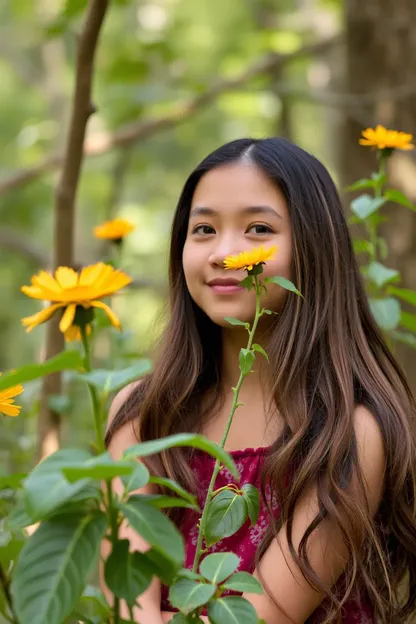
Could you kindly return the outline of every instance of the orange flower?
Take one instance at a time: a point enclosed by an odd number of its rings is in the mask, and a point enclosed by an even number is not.
[[[134,224],[129,221],[124,219],[117,218],[112,220],[104,222],[104,223],[94,228],[94,234],[96,238],[105,239],[119,242],[127,235],[132,232],[135,228]]]
[[[227,256],[224,261],[225,269],[244,269],[251,271],[254,265],[263,264],[274,258],[274,256],[277,250],[277,246],[273,246],[267,249],[262,246],[258,248],[254,248],[250,251],[244,251],[235,256]]]
[[[14,397],[20,395],[23,391],[23,386],[20,384],[0,391],[0,414],[3,414],[7,416],[14,417],[19,415],[22,406],[14,405]]]
[[[359,139],[359,144],[365,146],[371,146],[380,150],[387,149],[398,149],[407,151],[411,150],[415,147],[411,142],[413,139],[413,135],[406,133],[387,129],[381,125],[377,125],[376,129],[370,128],[365,129],[362,133],[362,138]]]

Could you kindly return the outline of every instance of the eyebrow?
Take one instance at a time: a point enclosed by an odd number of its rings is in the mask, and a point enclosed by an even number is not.
[[[282,219],[281,215],[278,214],[272,207],[264,205],[257,206],[250,206],[246,207],[241,211],[244,215],[271,214],[276,217]],[[220,212],[209,207],[197,206],[190,212],[190,217],[201,216],[217,216]]]

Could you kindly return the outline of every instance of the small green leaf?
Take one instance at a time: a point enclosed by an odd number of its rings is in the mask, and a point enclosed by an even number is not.
[[[77,612],[82,614],[86,617],[93,619],[94,618],[108,619],[111,614],[111,609],[103,593],[96,587],[91,585],[87,585],[84,590],[82,595],[75,609]]]
[[[239,558],[236,554],[229,552],[223,553],[214,553],[206,556],[202,561],[200,565],[200,573],[209,581],[215,585],[217,585],[230,576],[237,568],[240,562]]]
[[[203,624],[203,620],[201,618],[197,617],[193,614],[187,615],[185,615],[179,612],[177,612],[170,621],[174,624]]]
[[[303,296],[293,283],[289,280],[283,277],[279,276],[273,276],[268,278],[267,277],[267,281],[271,283],[275,283],[279,285],[283,288],[296,294],[302,297],[303,299]]]
[[[363,194],[358,197],[351,202],[351,208],[354,214],[362,220],[367,218],[387,202],[386,197],[378,197],[380,198],[372,197],[367,194]]]
[[[408,303],[416,307],[416,291],[409,289],[401,288],[393,286],[389,286],[387,290],[389,294],[395,295],[399,298]]]
[[[95,387],[101,391],[107,394],[117,391],[128,384],[142,377],[150,372],[152,367],[150,359],[142,359],[124,369],[115,371],[113,370],[95,369],[93,372],[76,375],[79,380],[84,381]]]
[[[416,205],[411,202],[406,195],[405,195],[400,191],[396,189],[386,189],[384,192],[384,196],[389,200],[395,203],[397,203],[406,207],[413,211],[416,211]]]
[[[245,592],[252,593],[260,594],[264,593],[263,587],[258,580],[254,578],[250,573],[242,571],[244,572],[238,572],[229,578],[222,586],[222,590],[230,590],[245,593]]]
[[[395,299],[391,297],[391,298],[376,299],[372,298],[369,301],[371,310],[374,317],[379,326],[384,330],[391,330],[396,329],[400,322],[401,310],[399,302]]]
[[[149,482],[150,476],[149,472],[145,465],[142,462],[135,460],[135,465],[132,473],[126,476],[121,476],[122,481],[126,492],[130,492],[141,488]]]
[[[366,253],[370,255],[372,255],[374,251],[374,246],[371,242],[364,239],[355,239],[353,242],[354,252],[357,254],[362,253]]]
[[[174,481],[170,479],[151,475],[149,479],[149,483],[156,484],[160,486],[164,487],[173,491],[179,496],[187,500],[193,505],[197,505],[197,498],[193,495],[189,493],[181,486]]]
[[[192,580],[202,581],[203,577],[199,574],[198,574],[187,568],[182,568],[177,574],[178,577],[185,578]]]
[[[187,614],[198,607],[206,604],[214,594],[216,590],[215,585],[203,583],[184,578],[181,578],[170,587],[169,596],[170,603],[175,607],[179,609],[185,614]]]
[[[228,596],[209,601],[208,612],[209,621],[213,624],[258,624],[258,618],[254,606],[244,598],[237,596]]]
[[[224,538],[232,535],[243,525],[247,518],[248,513],[246,501],[242,495],[239,495],[229,490],[224,490],[215,496],[210,503],[208,507],[205,530],[205,537],[208,547]]]
[[[240,475],[231,456],[221,447],[204,436],[197,434],[185,433],[181,433],[150,441],[137,444],[127,449],[123,455],[123,459],[129,459],[135,457],[145,457],[173,447],[178,447],[183,446],[197,448],[206,452],[217,459],[225,466],[229,469],[233,476],[239,481]]]
[[[260,497],[259,492],[256,487],[251,484],[245,484],[241,489],[247,505],[248,512],[251,522],[252,527],[257,521],[260,510]]]
[[[400,324],[408,330],[416,333],[416,315],[402,311],[401,313]]]
[[[232,325],[238,326],[242,326],[246,328],[247,329],[249,329],[249,323],[241,321],[239,319],[232,317],[224,317],[224,320],[228,322]]]
[[[115,545],[111,553],[105,562],[104,571],[106,584],[115,596],[126,601],[128,605],[133,606],[138,596],[142,594],[150,585],[153,575],[153,569],[148,559],[140,552],[131,552],[129,549],[130,544],[128,540],[120,540]]]
[[[378,262],[373,262],[368,266],[367,277],[372,281],[380,288],[387,283],[392,281],[396,279],[400,274],[398,271],[387,267]]]
[[[191,503],[187,500],[179,497],[174,497],[161,494],[151,494],[147,495],[141,494],[140,496],[140,500],[147,503],[152,506],[159,509],[179,507],[192,509],[196,511],[200,511],[199,506]]]
[[[277,313],[268,309],[263,309],[262,312],[262,314],[265,314],[270,315],[275,314]]]
[[[240,349],[239,360],[240,369],[243,374],[246,375],[250,372],[253,364],[255,360],[255,354],[251,350],[244,348]]]
[[[405,332],[395,330],[390,332],[390,336],[395,340],[411,347],[412,348],[416,349],[416,336],[412,334]]]
[[[113,460],[109,453],[107,452],[95,457],[91,457],[79,465],[74,465],[62,468],[62,472],[67,480],[71,483],[87,478],[97,480],[95,479],[104,480],[123,475],[131,475],[136,467],[134,461]]]
[[[351,186],[346,187],[346,191],[351,191],[362,190],[368,188],[375,188],[375,181],[367,178],[365,178],[357,181],[350,185]]]
[[[48,407],[54,412],[63,415],[70,413],[73,406],[71,398],[67,395],[59,394],[55,394],[48,397]]]
[[[20,384],[40,378],[52,373],[59,372],[65,370],[75,370],[83,368],[83,359],[78,351],[69,350],[65,351],[43,363],[37,364],[30,364],[22,367],[12,372],[6,373],[0,377],[0,390],[4,390],[15,385]]]
[[[268,355],[261,345],[257,344],[258,343],[253,343],[252,348],[255,351],[260,353],[264,356],[267,361],[269,361]]]
[[[248,276],[244,278],[240,283],[239,281],[239,285],[244,286],[250,292],[253,287],[253,279],[252,277],[248,275]]]
[[[27,477],[27,473],[20,472],[22,473],[15,473],[7,475],[8,474],[0,474],[0,490],[6,488],[11,488],[13,489],[20,488],[23,480]]]

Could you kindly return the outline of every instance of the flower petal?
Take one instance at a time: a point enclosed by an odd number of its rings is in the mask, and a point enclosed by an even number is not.
[[[57,309],[66,305],[62,303],[57,303],[49,306],[43,309],[39,312],[31,316],[23,318],[21,321],[23,326],[26,327],[26,331],[29,332],[33,330],[37,326],[47,321],[53,314]]]
[[[23,389],[23,385],[19,384],[15,386],[13,386],[2,391],[0,391],[0,403],[5,400],[9,400],[18,395],[22,393],[24,389]]]
[[[21,408],[21,406],[15,405],[10,404],[6,402],[4,403],[0,402],[0,413],[5,414],[3,415],[14,417],[19,415]]]
[[[64,289],[68,289],[76,287],[78,283],[78,274],[73,269],[68,267],[60,266],[55,272],[56,279],[60,286]]]
[[[32,284],[46,290],[48,290],[57,294],[61,291],[61,287],[51,274],[45,271],[40,271],[38,275],[33,276],[32,280]]]
[[[77,325],[73,325],[64,333],[66,342],[80,341],[82,338],[80,329]],[[90,335],[92,331],[91,325],[87,324],[86,327],[86,335]]]
[[[99,279],[100,275],[102,272],[104,267],[104,263],[96,263],[98,264],[88,266],[83,268],[80,275],[79,280],[79,286],[93,286],[95,282]]]
[[[93,301],[92,303],[91,301],[91,306],[99,308],[105,311],[114,327],[115,327],[120,330],[121,325],[119,320],[115,313],[113,312],[109,306],[100,301]]]
[[[62,333],[65,333],[71,326],[75,317],[76,309],[76,303],[72,303],[67,306],[65,311],[60,321],[59,328]]]

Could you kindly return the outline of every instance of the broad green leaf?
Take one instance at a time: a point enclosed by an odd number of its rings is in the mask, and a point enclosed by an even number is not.
[[[277,284],[283,288],[296,294],[302,297],[303,299],[303,296],[293,283],[289,280],[283,277],[279,276],[273,276],[266,279],[264,280],[268,282],[269,283],[273,283]]]
[[[154,575],[158,577],[162,582],[164,584],[169,586],[172,584],[178,573],[178,565],[160,551],[152,548],[146,552],[145,555],[149,560],[154,570]]]
[[[135,466],[133,471],[130,475],[126,476],[121,476],[122,481],[126,492],[130,492],[141,488],[149,482],[150,477],[149,472],[144,464],[139,461],[135,460]]]
[[[4,531],[6,532],[0,534],[0,564],[7,570],[10,564],[10,563],[16,560],[18,556],[26,541],[23,535],[18,536],[18,537],[9,531]]]
[[[268,355],[261,345],[257,344],[258,343],[253,343],[252,345],[252,349],[257,352],[258,352],[264,356],[267,361],[269,361]]]
[[[83,368],[83,361],[81,355],[78,351],[70,351],[65,351],[43,363],[26,365],[12,372],[6,373],[0,377],[0,390],[4,390],[15,385],[20,384],[40,378],[49,374],[65,370],[75,370]]]
[[[54,519],[43,523],[27,541],[22,550],[13,575],[11,589],[15,611],[20,624],[56,624],[63,621],[72,611],[77,603],[90,573],[97,563],[101,543],[107,527],[106,516],[98,510],[95,514],[87,516],[71,516],[61,520]]]
[[[145,495],[140,495],[140,500],[149,504],[159,509],[169,508],[176,507],[187,508],[192,509],[196,511],[200,511],[199,506],[191,503],[187,500],[179,497],[174,497],[161,494],[153,494]]]
[[[261,583],[250,574],[244,571],[242,572],[238,572],[229,578],[226,582],[222,584],[222,590],[230,590],[245,593],[245,592],[252,593],[260,594],[264,593]]]
[[[239,361],[240,369],[245,376],[251,371],[253,364],[255,360],[255,354],[250,350],[245,348],[241,348],[239,355]]]
[[[416,333],[416,315],[402,311],[401,313],[400,324],[408,330]]]
[[[91,585],[87,585],[82,594],[76,607],[76,611],[84,615],[85,617],[94,618],[108,619],[111,613],[111,608],[102,592],[96,587]]]
[[[241,489],[247,505],[248,514],[250,518],[252,527],[256,523],[260,510],[260,497],[259,492],[257,488],[251,484],[245,484]]]
[[[385,284],[392,281],[397,278],[400,274],[398,271],[387,267],[378,262],[372,262],[368,267],[367,274],[368,278],[372,280],[378,287],[382,287]]]
[[[169,592],[169,599],[171,604],[185,614],[187,614],[198,607],[206,604],[214,594],[216,590],[216,586],[211,584],[203,583],[185,578],[181,578],[171,586]]]
[[[400,322],[401,310],[399,302],[395,299],[391,297],[391,298],[376,299],[372,298],[369,301],[371,311],[378,325],[384,330],[393,330],[398,326]]]
[[[208,508],[205,531],[205,537],[208,547],[224,538],[232,535],[243,525],[247,518],[248,513],[246,501],[243,497],[229,490],[224,490],[215,496],[210,503]]]
[[[215,585],[217,585],[229,577],[237,568],[240,562],[239,558],[236,554],[229,552],[223,553],[214,553],[206,556],[202,561],[200,565],[200,573],[209,581]]]
[[[148,456],[169,448],[183,446],[197,448],[206,452],[219,460],[223,466],[227,467],[235,478],[239,480],[240,476],[238,471],[232,458],[224,449],[204,436],[196,434],[186,433],[181,433],[150,441],[137,444],[127,449],[123,455],[123,459],[129,459],[133,457],[143,457]]]
[[[351,202],[351,208],[354,214],[362,220],[366,219],[372,214],[377,211],[380,207],[384,205],[387,200],[383,197],[376,198],[371,196],[367,194],[362,194]]]
[[[80,374],[75,377],[86,382],[107,394],[115,392],[130,383],[149,373],[152,367],[150,359],[143,359],[126,368],[121,370],[110,370],[96,369],[89,373]]]
[[[183,537],[177,529],[161,511],[140,500],[140,496],[129,498],[127,502],[118,504],[118,508],[127,519],[131,527],[135,530],[156,550],[160,552],[178,566],[182,566],[185,554]]]
[[[346,187],[346,191],[351,191],[362,190],[368,188],[375,188],[375,181],[367,178],[363,178]]]
[[[397,203],[406,207],[413,211],[416,211],[416,205],[411,202],[406,195],[405,195],[400,191],[396,189],[386,189],[384,192],[384,196],[389,200],[395,203]]]
[[[208,613],[209,621],[213,624],[258,624],[258,618],[255,609],[252,604],[242,597],[236,596],[228,596],[210,601],[208,605]]]
[[[197,498],[193,495],[188,492],[181,486],[174,481],[170,479],[151,475],[149,479],[149,483],[153,483],[173,491],[179,496],[189,501],[192,505],[197,505]]]
[[[101,480],[111,479],[118,476],[131,475],[135,469],[135,462],[131,461],[113,460],[109,453],[107,452],[98,456],[92,457],[82,462],[78,465],[74,465],[62,468],[62,472],[67,480],[71,483],[87,478],[96,480],[103,479]]]
[[[129,551],[130,544],[128,540],[120,540],[116,544],[106,561],[104,567],[104,572],[106,584],[115,596],[126,601],[128,605],[134,606],[137,598],[147,589],[151,582],[153,575],[153,570],[149,560],[142,553]]]
[[[389,294],[395,295],[399,298],[408,303],[416,307],[416,291],[409,289],[401,288],[393,286],[389,286],[387,290]]]
[[[242,326],[246,328],[247,329],[249,329],[249,323],[241,321],[239,319],[232,317],[224,317],[224,320],[228,322],[233,325],[238,326]]]
[[[17,531],[31,525],[33,522],[31,517],[28,513],[26,508],[25,499],[23,491],[19,491],[19,495],[17,498],[16,503],[9,514],[6,518],[5,521],[7,528],[13,531]]]
[[[91,459],[91,455],[88,451],[80,449],[61,449],[38,464],[24,482],[24,494],[27,511],[33,523],[45,518],[68,502],[84,501],[88,498],[100,498],[100,484],[90,479],[82,479],[73,484],[69,483],[62,473],[62,469],[81,464]]]
[[[177,574],[177,577],[188,578],[186,579],[202,581],[204,579],[203,578],[200,574],[196,573],[191,570],[186,568],[182,568]]]

